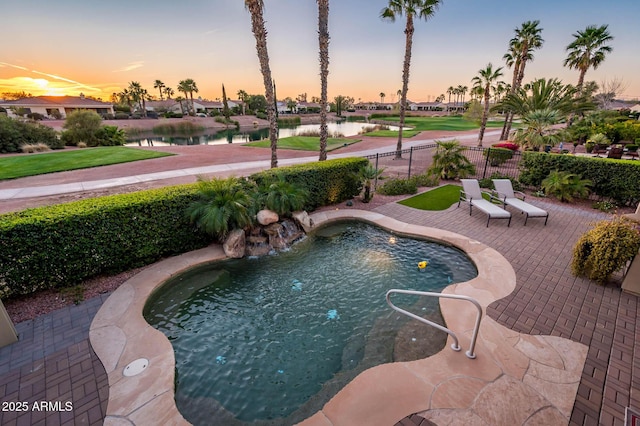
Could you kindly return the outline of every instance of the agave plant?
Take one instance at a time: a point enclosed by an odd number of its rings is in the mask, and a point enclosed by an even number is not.
[[[444,179],[464,178],[475,173],[475,167],[467,158],[464,154],[466,147],[460,145],[459,141],[455,140],[449,141],[436,141],[437,146],[435,154],[433,156],[433,164],[427,171],[428,174]]]
[[[252,189],[241,179],[234,177],[224,179],[215,177],[210,180],[198,176],[199,199],[193,202],[187,209],[188,218],[205,232],[222,240],[231,230],[244,228],[252,224],[255,210],[255,199],[252,193]]]
[[[263,196],[264,204],[266,208],[275,212],[282,216],[288,215],[292,212],[303,209],[308,199],[308,192],[304,189],[294,184],[286,182],[282,176],[278,180],[270,184],[267,188],[263,190]]]
[[[548,195],[554,196],[561,201],[572,202],[574,197],[585,198],[590,192],[591,180],[587,179],[582,179],[580,175],[578,175],[564,171],[555,170],[550,173],[547,178],[544,179],[541,184],[545,194]]]

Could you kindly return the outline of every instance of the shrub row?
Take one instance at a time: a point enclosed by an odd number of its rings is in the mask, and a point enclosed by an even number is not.
[[[270,169],[249,176],[260,186],[269,186],[266,184],[277,181],[282,176],[287,182],[301,187],[308,191],[309,195],[305,209],[311,211],[321,206],[335,204],[351,198],[359,194],[362,189],[361,184],[356,176],[360,168],[368,164],[368,160],[363,158],[344,158],[312,163],[302,164],[282,168]]]
[[[10,118],[0,114],[0,153],[12,153],[21,152],[21,145],[32,145],[40,143],[44,143],[52,149],[60,149],[64,148],[63,142],[58,139],[56,131],[51,128],[32,122],[27,122]]]
[[[32,209],[0,216],[0,280],[0,298],[29,294],[39,290],[75,285],[91,277],[106,274],[114,274],[152,263],[163,257],[182,253],[206,246],[212,240],[188,221],[186,208],[199,197],[197,183],[126,194],[83,200],[71,203]],[[369,161],[362,158],[350,158],[325,161],[267,170],[250,176],[258,183],[275,181],[281,175],[288,182],[298,184],[311,194],[305,209],[312,210],[319,206],[341,202],[358,194],[361,188],[355,173]]]
[[[128,194],[89,199],[71,203],[32,209],[0,216],[0,278],[0,296],[24,295],[43,289],[74,285],[90,277],[105,274],[114,274],[154,262],[162,257],[180,253],[204,247],[210,240],[191,225],[185,215],[185,209],[197,197],[195,185],[185,185]]]
[[[564,155],[549,154],[532,152],[525,152],[520,165],[522,169],[519,180],[525,185],[540,187],[541,182],[554,170],[565,171],[579,175],[584,179],[591,179],[593,192],[597,195],[610,198],[623,205],[636,205],[640,200],[640,162],[634,161]]]

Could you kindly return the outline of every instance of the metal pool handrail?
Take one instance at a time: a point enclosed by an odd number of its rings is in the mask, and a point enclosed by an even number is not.
[[[445,298],[463,300],[469,301],[475,305],[478,311],[472,336],[469,350],[465,353],[468,358],[473,359],[477,358],[474,351],[482,315],[482,308],[478,301],[468,296],[460,295],[454,295],[438,293],[409,290],[391,289],[386,294],[386,301],[391,308],[412,318],[445,332],[453,338],[454,342],[450,347],[455,351],[460,351],[461,347],[459,345],[458,339],[454,332],[447,328],[438,324],[395,306],[390,299],[391,294],[396,293],[423,296],[429,296],[441,298]]]

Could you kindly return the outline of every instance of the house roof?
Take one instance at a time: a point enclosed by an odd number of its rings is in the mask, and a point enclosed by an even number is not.
[[[16,100],[3,102],[3,105],[10,106],[26,107],[35,106],[45,107],[50,106],[82,107],[111,107],[112,104],[87,98],[83,96],[38,96],[36,97],[29,97]]]

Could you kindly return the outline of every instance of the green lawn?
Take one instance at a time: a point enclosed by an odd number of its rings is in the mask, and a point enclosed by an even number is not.
[[[365,136],[382,137],[393,137],[398,138],[398,131],[390,130],[379,130],[366,133]],[[403,138],[409,138],[413,137],[421,132],[417,130],[408,130],[404,129],[403,132]]]
[[[17,178],[42,174],[102,166],[167,156],[172,154],[126,147],[98,147],[91,148],[36,154],[4,157],[0,159],[0,180]]]
[[[412,117],[410,116],[405,118],[405,125],[412,127],[417,131],[439,130],[450,131],[458,131],[478,129],[479,125],[474,121],[465,120],[462,116],[430,117]],[[498,127],[503,127],[503,121],[489,121],[487,124],[487,128]],[[383,117],[382,120],[392,122],[399,122],[399,116]]]
[[[399,201],[399,204],[422,210],[437,211],[445,210],[459,201],[461,188],[460,186],[448,184],[428,191],[405,200]],[[484,193],[483,197],[488,200],[490,198]]]
[[[292,136],[290,137],[282,138],[278,140],[278,149],[287,149],[311,151],[319,152],[320,138],[311,136]],[[360,141],[356,139],[336,138],[328,138],[327,143],[327,152],[348,145],[358,142]],[[245,146],[260,147],[270,147],[270,141],[267,139],[259,141],[246,143]]]

